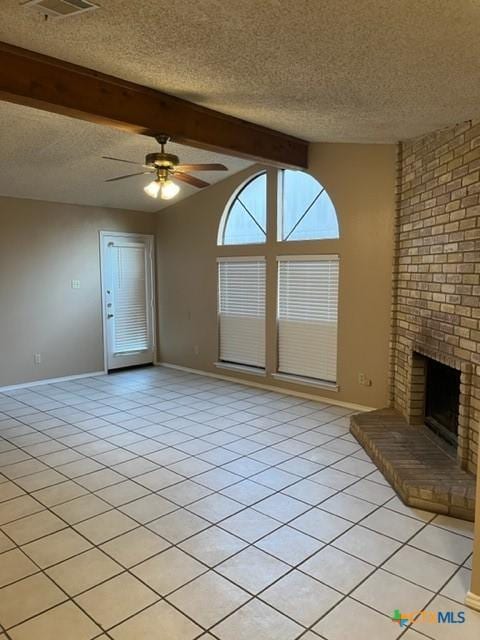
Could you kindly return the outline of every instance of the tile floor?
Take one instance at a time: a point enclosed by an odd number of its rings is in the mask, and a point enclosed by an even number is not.
[[[225,640],[325,640],[453,639],[480,638],[480,615],[467,609],[465,625],[430,625],[415,622],[412,629],[402,629],[390,619],[395,608],[408,612],[423,608],[459,611],[469,583],[472,542],[472,524],[405,507],[348,431],[349,410],[159,367],[36,387],[0,394],[0,640],[85,640],[98,639]]]

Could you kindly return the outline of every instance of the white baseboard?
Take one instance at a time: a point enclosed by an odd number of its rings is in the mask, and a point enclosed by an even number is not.
[[[106,371],[99,371],[95,372],[87,373],[55,378],[38,380],[24,383],[0,387],[0,393],[10,391],[26,388],[51,384],[70,381],[83,378],[105,375]]]
[[[241,384],[274,392],[284,394],[334,405],[354,410],[363,411],[371,411],[375,408],[342,401],[328,397],[325,397],[314,394],[296,391],[278,386],[260,383],[236,377],[232,375],[224,375],[191,368],[164,362],[160,362],[155,365],[187,372]]]
[[[475,594],[470,591],[468,591],[468,592],[465,599],[465,604],[469,607],[477,611],[480,611],[480,595]]]
[[[375,409],[372,407],[350,403],[331,398],[303,392],[296,391],[282,387],[266,384],[256,382],[237,377],[233,375],[224,375],[174,364],[163,362],[154,362],[155,366],[162,366],[173,369],[204,376],[228,381],[283,394],[326,403],[347,408],[360,411],[369,411]],[[0,393],[32,387],[71,381],[83,378],[106,375],[106,371],[98,371],[89,373],[79,374],[69,376],[39,380],[1,387],[0,388]]]

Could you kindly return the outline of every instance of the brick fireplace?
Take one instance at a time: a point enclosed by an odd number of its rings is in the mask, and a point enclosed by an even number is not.
[[[480,415],[480,121],[465,123],[401,143],[398,149],[397,187],[396,192],[395,259],[393,272],[390,407],[352,416],[350,429],[407,505],[472,520],[475,512],[475,475],[477,467]]]
[[[426,363],[429,358],[460,372],[457,454],[461,467],[471,472],[476,471],[480,415],[480,208],[480,122],[469,122],[400,144],[399,148],[397,194],[396,253],[394,271],[394,291],[392,353],[392,405],[399,410],[411,425],[425,422]]]

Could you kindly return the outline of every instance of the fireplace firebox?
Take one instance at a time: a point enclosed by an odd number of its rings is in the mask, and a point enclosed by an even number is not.
[[[425,420],[428,427],[453,446],[457,447],[460,397],[460,371],[435,360],[427,358],[426,367]]]

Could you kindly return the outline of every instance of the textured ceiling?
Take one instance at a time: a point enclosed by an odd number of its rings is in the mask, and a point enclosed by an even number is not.
[[[168,3],[151,0],[99,0],[100,10],[75,17],[44,22],[41,15],[21,6],[21,0],[0,1],[0,39],[15,44],[169,92],[213,108],[314,141],[387,142],[408,137],[480,115],[480,0],[274,0],[177,0]]]
[[[157,151],[161,148],[152,138],[129,133],[70,118],[0,101],[0,195],[79,204],[103,206],[146,211],[156,211],[168,205],[164,201],[152,199],[144,193],[143,188],[151,179],[147,176],[140,176],[114,183],[104,183],[105,179],[135,172],[135,166],[102,159],[101,156],[106,155],[142,162],[146,153]],[[194,174],[210,182],[221,180],[251,164],[247,161],[169,143],[167,150],[180,156],[180,160],[186,162],[221,162],[229,168],[228,172],[205,172]],[[182,183],[180,193],[176,196],[175,201],[196,193],[197,189]]]

